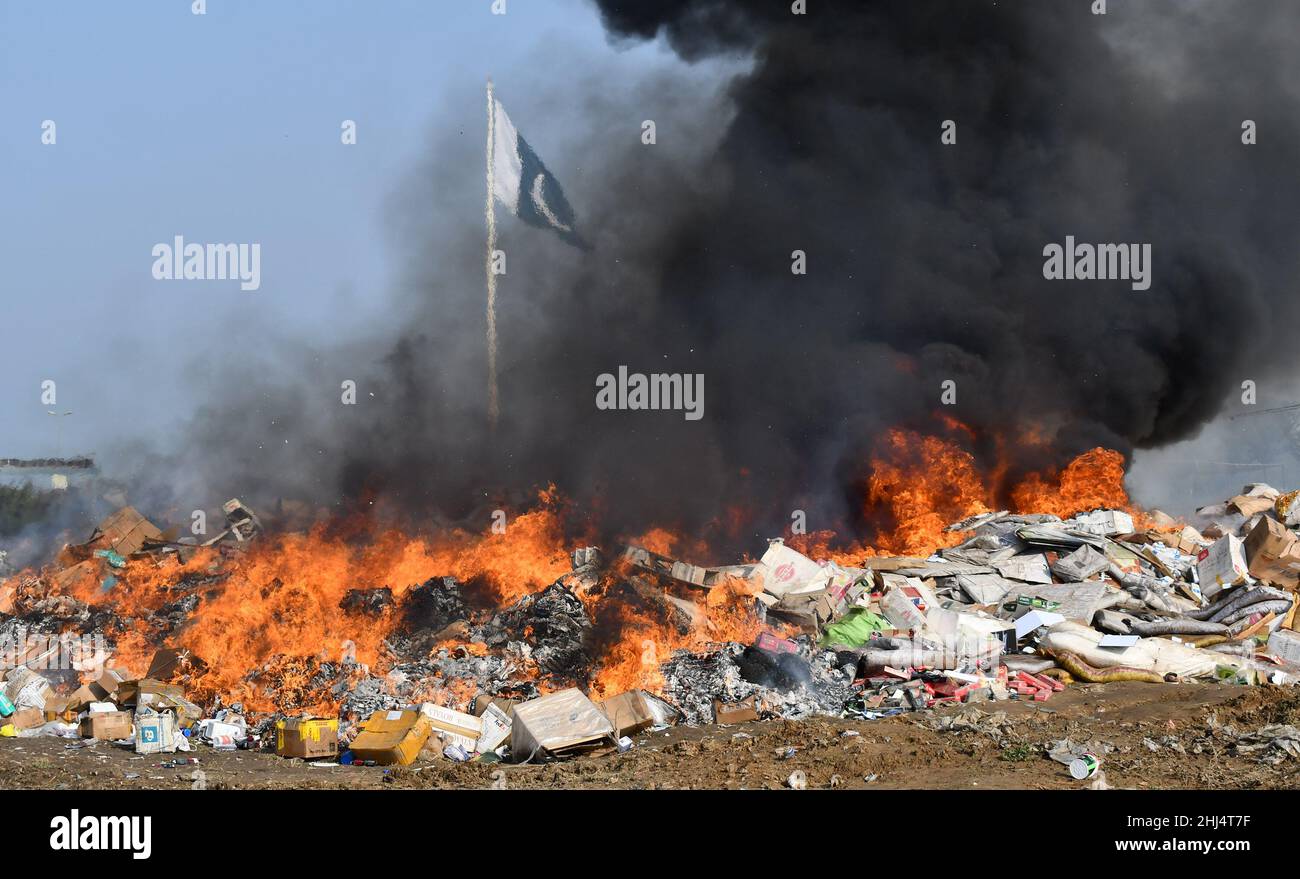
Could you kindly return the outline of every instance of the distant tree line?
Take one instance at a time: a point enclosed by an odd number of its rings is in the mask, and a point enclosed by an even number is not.
[[[0,536],[12,536],[21,531],[24,527],[40,520],[46,516],[53,504],[53,493],[36,489],[30,482],[19,486],[0,486]]]

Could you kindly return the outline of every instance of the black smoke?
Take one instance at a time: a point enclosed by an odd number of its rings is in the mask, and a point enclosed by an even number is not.
[[[1293,82],[1297,13],[1285,2],[1110,2],[1107,16],[1092,15],[1089,1],[809,0],[803,16],[782,0],[595,0],[615,45],[662,38],[687,63],[752,58],[752,66],[728,80],[722,100],[660,82],[618,90],[574,72],[567,112],[588,139],[548,162],[565,185],[595,250],[583,254],[535,230],[511,231],[500,318],[502,422],[495,435],[485,429],[481,193],[471,185],[482,160],[468,137],[442,151],[442,163],[463,169],[471,184],[397,200],[394,225],[419,232],[410,243],[409,314],[352,361],[369,361],[356,408],[301,402],[337,394],[318,365],[251,379],[196,422],[187,462],[207,489],[359,507],[378,501],[420,521],[474,518],[552,482],[613,532],[661,523],[699,529],[743,506],[754,534],[779,533],[795,507],[811,511],[814,528],[851,521],[856,487],[879,431],[893,425],[935,430],[940,411],[975,429],[974,451],[988,455],[997,437],[1030,426],[1053,434],[1052,464],[1097,444],[1128,452],[1192,436],[1246,377],[1262,382],[1293,359],[1285,339],[1296,316],[1298,99]],[[706,416],[696,423],[671,412],[597,412],[596,376],[624,364],[634,371],[703,373]],[[1071,234],[1083,242],[1150,242],[1154,260],[1152,288],[1138,293],[1125,282],[1044,281],[1042,248]],[[679,144],[702,135],[686,123],[703,109],[726,122],[720,140],[694,152]],[[640,144],[641,102],[659,115],[658,146]],[[1257,121],[1259,144],[1241,144],[1242,119]],[[938,405],[943,381],[957,382],[956,406]],[[957,145],[940,144],[942,121],[957,122]],[[807,252],[807,275],[791,274],[793,251]]]

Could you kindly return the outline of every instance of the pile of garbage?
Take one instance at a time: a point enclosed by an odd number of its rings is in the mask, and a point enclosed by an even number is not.
[[[1224,503],[1198,510],[1192,526],[1165,515],[1103,508],[1064,519],[1044,514],[985,513],[950,524],[948,532],[966,539],[927,557],[865,557],[853,565],[811,558],[775,538],[758,561],[722,567],[700,567],[634,546],[608,557],[594,546],[574,551],[571,572],[543,589],[491,610],[475,607],[454,577],[435,577],[394,597],[391,588],[355,589],[340,602],[339,614],[395,620],[382,676],[348,658],[295,666],[297,686],[328,695],[339,708],[334,716],[281,712],[254,714],[217,697],[199,705],[187,698],[186,684],[202,671],[203,661],[177,648],[161,647],[142,678],[110,664],[111,645],[90,646],[69,634],[110,630],[111,612],[28,582],[0,598],[0,636],[18,622],[47,634],[47,648],[8,662],[0,702],[0,736],[56,735],[110,741],[145,754],[199,748],[268,750],[287,757],[376,765],[409,764],[418,759],[537,761],[635,747],[633,735],[678,724],[722,724],[817,715],[872,719],[949,704],[1050,699],[1076,682],[1294,684],[1300,677],[1300,633],[1295,622],[1300,577],[1300,494],[1253,483]],[[666,624],[686,631],[705,602],[689,599],[740,582],[759,634],[748,643],[725,641],[700,649],[670,651],[654,661],[660,685],[593,699],[592,672],[601,663],[600,624],[586,599],[597,589],[609,600],[654,606]],[[63,571],[91,571],[109,587],[127,557],[147,553],[190,553],[194,546],[173,541],[133,510],[126,507],[105,521],[87,543],[64,550]],[[198,590],[220,588],[220,571],[197,572],[151,622],[160,638],[179,628],[195,609]],[[245,545],[263,532],[258,516],[237,500],[225,505],[230,526],[209,544]],[[283,665],[270,664],[250,674],[289,680]],[[53,651],[68,659],[45,673],[36,661]]]

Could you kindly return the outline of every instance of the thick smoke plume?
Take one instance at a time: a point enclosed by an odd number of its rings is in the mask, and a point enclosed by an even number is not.
[[[583,254],[536,230],[508,229],[500,321],[502,424],[494,437],[486,432],[480,147],[467,137],[439,141],[438,195],[421,189],[394,205],[394,235],[410,247],[409,314],[384,342],[347,353],[349,363],[370,357],[357,407],[337,406],[337,370],[325,361],[252,378],[198,421],[177,466],[208,491],[357,506],[378,502],[422,521],[478,515],[552,482],[612,532],[668,523],[695,529],[745,507],[755,534],[779,532],[795,507],[849,525],[874,438],[886,427],[936,428],[940,411],[972,427],[978,454],[1028,428],[1053,438],[1046,454],[1014,462],[1025,469],[1053,463],[1098,444],[1129,452],[1193,435],[1246,379],[1264,382],[1293,357],[1282,341],[1296,316],[1297,225],[1295,12],[1284,2],[1110,4],[1107,16],[1091,15],[1089,3],[809,0],[807,15],[792,15],[789,3],[706,0],[597,0],[598,10],[615,44],[661,38],[692,64],[753,59],[717,97],[664,82],[625,85],[577,81],[555,112],[571,115],[571,143],[535,144],[564,183],[594,250]],[[623,364],[633,371],[703,374],[706,415],[697,423],[676,412],[607,412],[594,407],[596,377]],[[1151,243],[1153,285],[1141,293],[1124,281],[1044,281],[1043,248],[1070,235],[1081,241]],[[657,119],[659,145],[639,143],[641,119]],[[1241,144],[1242,120],[1257,122],[1258,145]],[[939,405],[943,381],[956,381],[957,405]],[[943,120],[957,122],[957,145],[939,142]],[[807,252],[807,275],[791,274],[794,250]]]

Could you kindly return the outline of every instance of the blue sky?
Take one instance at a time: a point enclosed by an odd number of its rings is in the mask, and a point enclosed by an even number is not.
[[[563,113],[549,113],[568,78],[589,77],[591,65],[605,65],[609,76],[636,80],[658,67],[682,67],[662,46],[610,47],[594,10],[583,0],[509,0],[506,16],[491,15],[491,0],[347,2],[208,0],[206,16],[193,15],[188,0],[105,3],[0,1],[0,209],[4,341],[0,358],[0,456],[98,452],[122,438],[159,436],[177,428],[222,377],[222,362],[266,355],[280,345],[326,345],[388,317],[401,263],[385,224],[385,206],[413,172],[431,159],[432,133],[483,137],[483,84],[490,74],[520,128],[562,179],[567,159],[546,146],[562,136]],[[151,279],[151,247],[178,234],[199,242],[262,242],[262,288],[242,293],[235,282],[172,284]],[[58,411],[72,410],[60,440],[39,396],[42,379],[58,381]],[[357,146],[339,143],[343,119],[358,123]],[[41,124],[47,118],[57,124],[57,145],[41,144]]]

